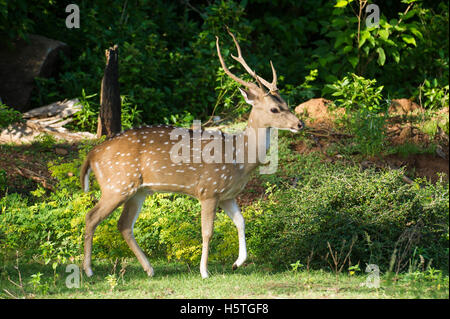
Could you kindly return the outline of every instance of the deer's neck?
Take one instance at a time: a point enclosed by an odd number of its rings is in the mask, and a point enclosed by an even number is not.
[[[250,116],[247,126],[244,132],[245,136],[245,160],[246,172],[250,172],[254,169],[260,165],[264,163],[267,152],[270,147],[270,132],[271,128],[264,128],[260,125],[258,120]]]

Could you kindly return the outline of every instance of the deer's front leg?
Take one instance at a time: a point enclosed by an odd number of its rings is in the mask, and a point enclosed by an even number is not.
[[[220,202],[220,206],[225,212],[233,221],[237,229],[239,242],[239,255],[232,267],[234,270],[243,264],[247,257],[246,243],[245,234],[245,221],[242,214],[240,209],[235,199],[231,199]]]
[[[209,243],[213,234],[214,220],[216,212],[217,204],[217,199],[210,199],[206,200],[202,200],[201,203],[202,208],[201,215],[202,241],[203,240],[202,248],[202,252],[200,264],[200,272],[203,279],[208,277],[207,263],[209,250]]]

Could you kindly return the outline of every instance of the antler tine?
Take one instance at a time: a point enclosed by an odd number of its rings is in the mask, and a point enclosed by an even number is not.
[[[273,75],[273,79],[270,87],[268,87],[270,90],[270,92],[274,92],[278,91],[277,84],[277,74],[272,62],[271,60],[270,62],[271,66]]]
[[[276,71],[271,61],[271,65],[273,74],[273,79],[272,83],[270,83],[261,77],[256,74],[256,72],[251,69],[247,64],[241,53],[241,49],[239,44],[234,34],[227,27],[227,31],[233,39],[234,42],[237,50],[238,55],[237,57],[231,54],[231,57],[242,65],[249,74],[259,82],[260,82],[269,89],[270,92],[274,92],[278,90],[276,85],[277,81],[277,76]]]
[[[242,58],[241,50],[240,46],[233,33],[227,28],[227,30],[231,37],[232,37],[236,47],[238,55],[237,57],[232,54],[231,53],[231,57],[242,65],[245,69],[253,78],[257,79],[257,77],[256,72],[251,69],[247,64],[243,57]]]
[[[221,54],[220,49],[219,43],[219,39],[216,35],[216,46],[218,54],[219,59],[222,67],[227,75],[231,77],[232,79],[248,88],[253,89],[257,86],[253,83],[247,82],[241,79],[232,73],[231,72],[227,67]]]

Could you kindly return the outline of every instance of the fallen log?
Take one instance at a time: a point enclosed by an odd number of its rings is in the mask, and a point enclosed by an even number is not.
[[[72,99],[57,102],[28,111],[23,114],[24,122],[11,124],[0,132],[0,143],[25,143],[32,142],[39,134],[48,134],[53,136],[58,139],[69,141],[76,141],[84,139],[92,139],[96,136],[88,132],[72,132],[62,126],[74,120],[71,116],[83,109],[78,99]]]

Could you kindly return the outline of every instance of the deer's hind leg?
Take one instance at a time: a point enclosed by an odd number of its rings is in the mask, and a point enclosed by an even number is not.
[[[207,278],[208,276],[207,264],[209,251],[209,245],[213,232],[214,223],[214,219],[216,214],[217,203],[217,199],[213,198],[213,199],[202,200],[201,203],[202,208],[201,213],[201,218],[202,240],[202,252],[200,264],[200,271],[202,278]]]
[[[87,214],[85,218],[86,222],[85,229],[84,252],[83,268],[87,276],[89,277],[93,275],[93,272],[91,268],[91,263],[92,243],[95,230],[99,223],[111,214],[116,208],[122,204],[123,198],[119,196],[110,196],[107,194],[103,194],[99,201]]]
[[[243,264],[247,257],[246,241],[245,234],[245,221],[240,209],[235,199],[231,199],[220,202],[220,206],[225,212],[232,220],[237,228],[239,244],[239,255],[237,259],[231,268],[234,270],[239,267]]]
[[[133,196],[126,201],[124,205],[122,214],[118,222],[118,228],[128,245],[135,255],[142,266],[144,270],[149,276],[153,276],[154,271],[147,258],[142,250],[137,243],[134,236],[133,231],[134,225],[138,217],[145,199],[149,193],[147,190],[141,189]]]

